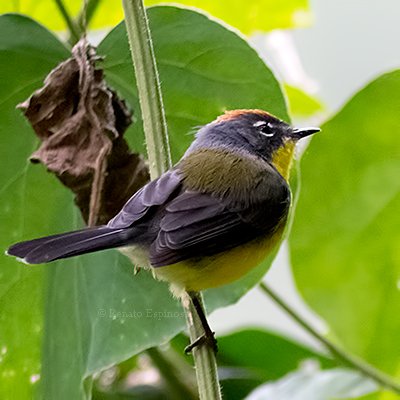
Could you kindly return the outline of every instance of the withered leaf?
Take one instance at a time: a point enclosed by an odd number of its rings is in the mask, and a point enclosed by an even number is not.
[[[72,48],[72,57],[61,63],[46,77],[43,87],[35,92],[29,99],[19,105],[41,141],[40,148],[32,154],[30,161],[42,163],[59,178],[61,182],[75,193],[75,201],[81,212],[84,219],[89,225],[104,224],[120,210],[129,197],[149,180],[148,170],[141,156],[131,152],[123,136],[124,132],[131,123],[131,115],[125,104],[105,83],[102,70],[95,67],[98,58],[93,47],[83,38]]]

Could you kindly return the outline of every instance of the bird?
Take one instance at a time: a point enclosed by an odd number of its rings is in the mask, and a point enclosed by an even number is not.
[[[134,265],[151,270],[156,278],[169,283],[172,293],[179,298],[184,292],[193,293],[232,282],[240,278],[265,259],[281,240],[291,204],[291,193],[288,181],[293,152],[296,142],[317,132],[319,128],[296,128],[266,111],[255,109],[228,110],[211,122],[199,128],[192,143],[182,157],[174,166],[159,177],[149,182],[129,199],[118,214],[105,225],[92,227],[21,242],[13,245],[7,250],[7,254],[15,257],[28,264],[39,264],[107,249],[117,248],[131,259]],[[194,295],[191,299],[198,303]]]

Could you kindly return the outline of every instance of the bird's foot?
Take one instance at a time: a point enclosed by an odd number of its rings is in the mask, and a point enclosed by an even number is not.
[[[205,333],[199,337],[193,342],[187,346],[186,345],[185,350],[184,349],[185,354],[190,354],[194,348],[204,345],[206,345],[211,348],[214,352],[216,355],[218,351],[218,348],[217,341],[215,337],[215,332],[210,331],[210,332]]]

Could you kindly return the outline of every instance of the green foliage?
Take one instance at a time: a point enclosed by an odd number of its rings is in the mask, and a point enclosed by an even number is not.
[[[327,358],[318,353],[296,343],[277,334],[255,329],[250,329],[237,332],[219,339],[219,346],[221,350],[219,357],[219,364],[239,367],[250,368],[262,381],[273,380],[280,378],[298,367],[303,360],[308,359],[312,359],[316,361],[325,368],[337,365],[333,360]],[[242,352],[238,352],[237,349],[246,349]]]
[[[391,374],[398,374],[399,369],[400,349],[395,345],[400,327],[400,320],[396,318],[400,305],[400,294],[398,283],[400,268],[399,226],[400,222],[400,138],[399,134],[400,120],[399,108],[400,71],[395,71],[379,78],[360,91],[340,112],[322,127],[322,133],[314,138],[302,160],[302,188],[290,240],[291,256],[298,288],[312,307],[325,318],[337,338],[350,350]]]
[[[50,29],[59,30],[66,30],[66,26],[54,0],[42,0],[38,1],[32,0],[20,0],[16,1],[12,0],[3,0],[0,5],[0,14],[7,13],[21,13],[35,19]],[[82,2],[78,0],[71,0],[65,3],[65,5],[70,14],[77,15],[81,7]]]
[[[36,146],[36,139],[19,111],[15,111],[15,106],[39,86],[49,70],[53,68],[64,58],[68,56],[67,50],[52,36],[46,30],[27,19],[15,16],[3,16],[0,20],[0,146],[2,165],[0,172],[1,189],[0,194],[0,224],[2,228],[0,243],[1,250],[0,291],[0,330],[1,344],[0,351],[1,373],[0,398],[28,399],[32,390],[36,390],[40,368],[43,310],[43,295],[46,272],[45,268],[29,268],[2,254],[11,243],[22,238],[45,234],[56,224],[59,230],[68,229],[74,226],[67,221],[73,220],[73,214],[70,194],[39,167],[32,169],[27,166],[27,158]],[[58,215],[65,215],[62,220]]]
[[[290,114],[293,118],[305,118],[324,111],[325,107],[317,98],[313,97],[295,86],[285,85],[284,87],[286,94],[288,98],[288,102]]]
[[[171,2],[199,8],[239,29],[245,34],[257,31],[264,31],[279,28],[303,27],[309,25],[312,17],[308,8],[308,0],[289,0],[282,2],[275,0],[252,0],[248,1],[238,0],[223,0],[219,1],[207,0],[179,0]],[[53,0],[21,0],[17,2],[10,0],[4,0],[0,5],[0,13],[11,12],[20,12],[31,16],[53,30],[65,30],[65,24]],[[95,29],[114,26],[123,19],[122,7],[113,0],[100,0],[91,25]],[[65,0],[65,5],[70,14],[77,16],[81,8],[82,0]],[[166,2],[158,0],[147,0],[145,5],[152,5]]]
[[[174,161],[178,160],[193,139],[193,130],[197,127],[209,122],[226,110],[240,108],[265,108],[281,118],[289,120],[283,96],[277,80],[246,41],[233,32],[204,15],[188,10],[175,7],[152,7],[148,12],[162,87],[170,138],[170,144]],[[128,132],[128,138],[135,149],[144,152],[144,139],[132,64],[124,26],[119,24],[103,41],[98,48],[98,53],[106,56],[103,65],[107,81],[128,101],[138,121]]]
[[[240,0],[223,0],[219,1],[209,0],[179,0],[174,3],[180,3],[189,6],[197,7],[208,12],[213,16],[222,20],[246,34],[253,33],[257,31],[266,31],[274,29],[283,28],[303,27],[309,25],[311,19],[311,15],[308,9],[308,0],[287,0],[283,2],[275,0],[250,0],[246,1]],[[160,0],[148,0],[146,3],[150,5],[160,3]]]

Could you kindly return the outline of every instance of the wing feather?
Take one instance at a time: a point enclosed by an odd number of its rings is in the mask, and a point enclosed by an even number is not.
[[[107,227],[120,229],[129,227],[138,222],[147,215],[151,208],[167,204],[172,195],[180,189],[182,179],[177,170],[173,169],[168,171],[158,178],[150,182],[132,196],[117,215],[107,223]]]

